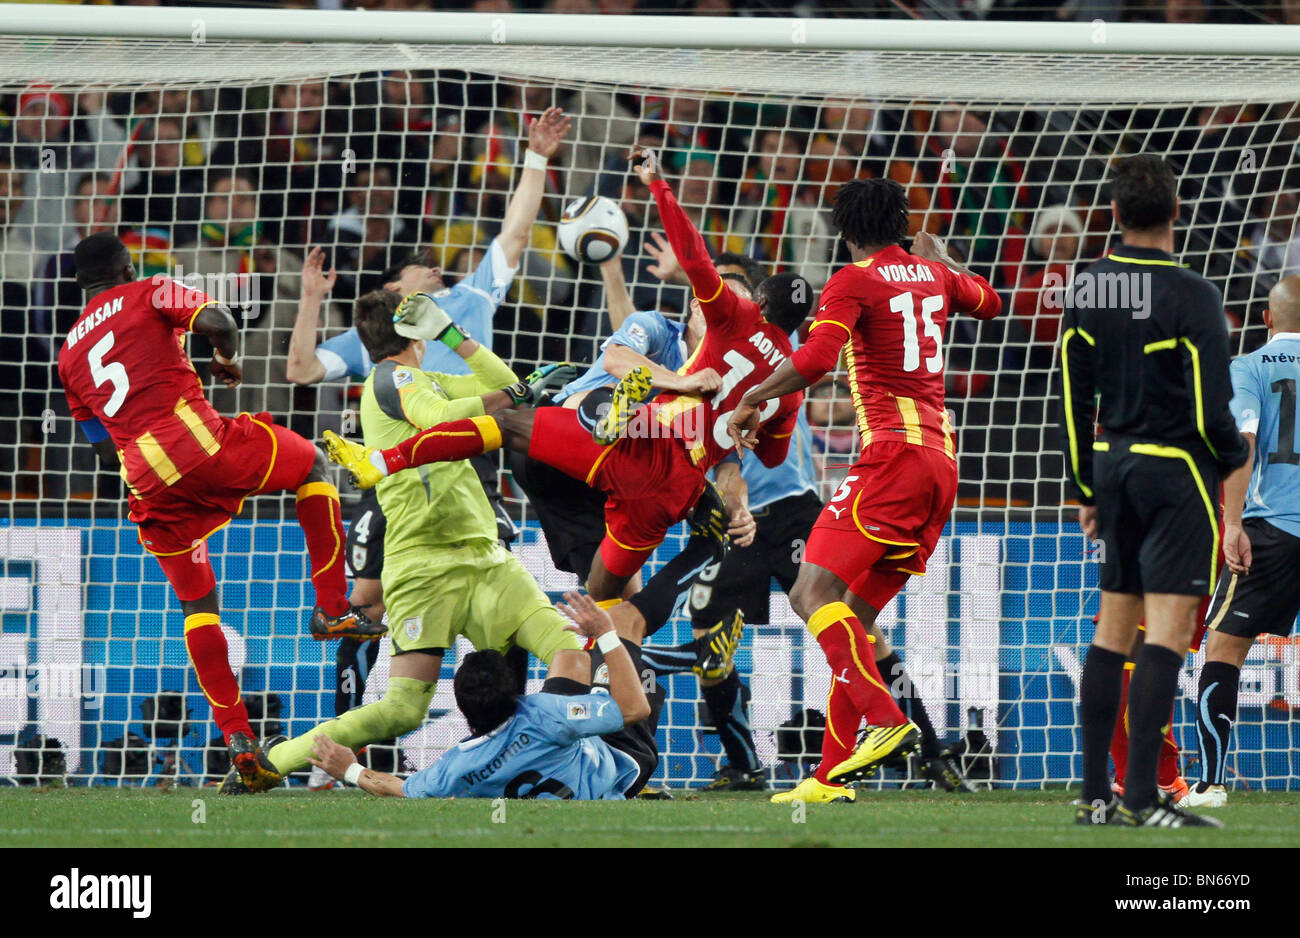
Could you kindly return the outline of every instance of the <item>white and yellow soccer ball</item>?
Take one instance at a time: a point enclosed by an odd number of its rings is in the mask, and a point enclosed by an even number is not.
[[[558,226],[558,240],[561,248],[572,258],[581,262],[598,264],[619,256],[627,243],[628,225],[626,217],[615,201],[603,196],[592,197],[588,196],[574,200],[565,208]]]

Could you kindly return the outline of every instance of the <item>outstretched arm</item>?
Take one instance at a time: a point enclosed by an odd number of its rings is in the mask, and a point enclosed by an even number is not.
[[[627,289],[622,267],[622,257],[616,257],[599,264],[602,279],[605,289],[606,305],[609,311],[612,331],[616,331],[621,328],[626,319],[636,311],[633,301]]]
[[[310,385],[320,382],[325,377],[325,368],[315,353],[316,339],[320,312],[325,298],[336,282],[337,272],[332,266],[327,273],[323,271],[324,252],[319,246],[309,251],[303,263],[301,288],[298,309],[290,340],[286,372],[287,380],[299,385]]]
[[[232,314],[226,306],[216,301],[204,306],[196,315],[191,325],[191,330],[207,337],[214,350],[214,356],[210,367],[213,377],[222,381],[228,389],[238,386],[242,379],[242,368],[238,360],[238,327]]]
[[[544,192],[546,177],[545,161],[554,156],[571,126],[571,120],[560,108],[552,107],[547,109],[541,116],[530,120],[528,150],[533,156],[526,155],[521,175],[509,202],[498,239],[509,267],[516,267],[528,244]]]
[[[728,433],[736,444],[738,456],[757,447],[760,422],[758,406],[766,401],[802,390],[821,377],[807,378],[796,367],[792,358],[787,358],[767,379],[746,393],[728,422]],[[808,345],[804,345],[795,353],[802,352]]]
[[[607,611],[599,607],[589,595],[575,591],[569,591],[564,594],[565,601],[557,606],[573,623],[567,630],[597,641],[609,671],[609,694],[621,710],[626,726],[648,718],[651,711],[644,689],[629,654],[616,635],[612,619]],[[614,637],[602,641],[602,637],[607,635]]]
[[[341,781],[345,780],[349,769],[358,763],[354,753],[322,733],[313,737],[311,764],[321,768],[333,777]],[[361,767],[360,774],[351,780],[364,790],[376,796],[403,796],[402,780],[393,775]]]

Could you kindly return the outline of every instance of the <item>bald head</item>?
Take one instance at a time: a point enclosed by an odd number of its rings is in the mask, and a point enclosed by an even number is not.
[[[1300,275],[1291,275],[1280,280],[1269,292],[1268,300],[1271,317],[1271,329],[1275,332],[1300,332]]]

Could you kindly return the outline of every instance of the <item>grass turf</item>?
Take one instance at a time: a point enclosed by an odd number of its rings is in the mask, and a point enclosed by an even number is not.
[[[1076,847],[1300,847],[1300,826],[1293,823],[1300,793],[1231,792],[1229,806],[1216,813],[1227,825],[1222,830],[1144,830],[1073,827],[1068,803],[1075,795],[1060,791],[995,791],[960,797],[935,792],[861,791],[857,804],[807,805],[800,823],[795,807],[768,804],[767,795],[677,792],[674,801],[599,802],[509,801],[376,799],[358,791],[279,791],[263,796],[219,797],[213,789],[24,789],[0,788],[0,849],[17,846],[210,847],[291,846],[395,847],[520,846],[757,847],[761,846]]]

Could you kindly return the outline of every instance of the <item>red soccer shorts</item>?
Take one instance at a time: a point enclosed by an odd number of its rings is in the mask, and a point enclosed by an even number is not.
[[[234,419],[223,418],[224,432],[217,436],[221,449],[165,490],[147,498],[130,497],[130,519],[138,524],[140,542],[158,561],[181,601],[203,598],[215,587],[215,576],[204,545],[207,538],[230,522],[248,496],[266,492],[297,489],[307,478],[318,456],[313,443],[284,427],[275,425],[267,413],[252,415],[245,413]]]
[[[637,572],[673,526],[688,516],[704,487],[706,473],[692,463],[681,441],[671,436],[649,437],[624,437],[610,447],[599,446],[578,419],[576,410],[558,407],[544,407],[536,410],[528,455],[582,481],[605,494],[606,535],[599,549],[605,566],[614,576],[630,577]]]
[[[956,495],[957,469],[954,460],[945,453],[918,445],[892,441],[874,443],[867,447],[822,511],[810,535],[803,559],[831,571],[847,584],[850,590],[878,610],[883,608],[904,585],[909,575],[926,573],[926,563],[950,515]]]

